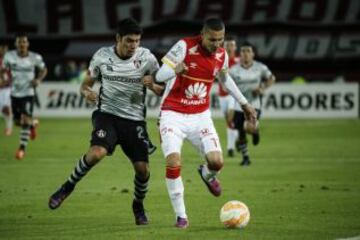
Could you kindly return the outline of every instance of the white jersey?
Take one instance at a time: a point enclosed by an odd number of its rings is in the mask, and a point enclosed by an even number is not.
[[[35,76],[35,68],[41,69],[45,68],[45,64],[43,60],[42,56],[36,53],[29,51],[27,57],[22,57],[18,55],[16,50],[11,50],[6,53],[3,60],[2,67],[10,70],[12,78],[11,91],[11,96],[17,97],[34,96],[35,92],[34,88],[31,83]]]
[[[254,61],[252,65],[248,68],[242,67],[240,63],[234,65],[230,68],[229,73],[232,78],[237,86],[241,91],[250,104],[256,109],[260,109],[261,107],[260,97],[252,95],[254,90],[261,85],[262,81],[269,79],[272,75],[272,73],[265,64],[257,61]],[[237,111],[242,111],[240,105],[233,99],[229,107]]]
[[[100,81],[101,85],[98,102],[98,109],[102,112],[109,113],[124,118],[137,121],[144,121],[146,108],[144,102],[145,101],[146,89],[142,82],[142,77],[147,74],[152,74],[159,69],[159,65],[154,55],[147,48],[138,47],[134,54],[131,58],[124,60],[120,59],[115,50],[115,46],[113,46],[100,48],[94,55],[89,66],[90,76],[96,80]]]

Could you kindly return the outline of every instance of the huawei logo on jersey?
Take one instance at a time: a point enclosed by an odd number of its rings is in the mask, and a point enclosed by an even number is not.
[[[203,83],[198,83],[198,82],[192,85],[189,85],[187,89],[185,91],[186,97],[189,99],[197,98],[198,99],[202,99],[206,97],[207,93],[207,86]]]

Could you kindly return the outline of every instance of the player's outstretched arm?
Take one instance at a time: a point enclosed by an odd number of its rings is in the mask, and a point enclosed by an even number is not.
[[[85,79],[81,85],[80,89],[80,93],[84,96],[87,101],[91,103],[96,103],[97,99],[97,94],[96,92],[92,90],[92,88],[95,82],[95,80],[91,78],[92,77],[88,74]]]

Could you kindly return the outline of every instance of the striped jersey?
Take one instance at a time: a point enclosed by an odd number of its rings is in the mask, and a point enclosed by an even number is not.
[[[45,64],[41,55],[34,52],[29,51],[27,56],[23,57],[19,56],[16,50],[11,50],[6,53],[3,60],[2,67],[10,70],[12,83],[11,86],[11,96],[17,97],[34,96],[35,92],[34,88],[31,83],[35,76],[35,68],[41,69],[45,68]]]
[[[216,52],[212,54],[208,53],[201,45],[201,36],[185,38],[176,43],[162,59],[163,63],[168,65],[173,68],[178,64],[182,62],[188,67],[188,71],[185,73],[176,75],[175,77],[167,82],[161,106],[161,110],[170,110],[182,113],[191,114],[204,112],[209,109],[210,99],[210,91],[216,76],[219,71],[228,67],[228,57],[224,48],[218,48]]]
[[[142,77],[147,74],[152,74],[159,69],[159,65],[154,55],[147,49],[139,46],[131,58],[124,60],[118,57],[114,46],[100,48],[93,56],[89,66],[89,71],[92,78],[99,81],[101,85],[99,91],[98,108],[101,112],[105,112],[123,118],[138,121],[144,121],[146,111],[145,102],[146,89],[142,82]]]
[[[252,65],[248,68],[244,68],[240,63],[235,65],[230,68],[229,73],[232,78],[245,97],[252,106],[257,109],[261,108],[260,96],[253,96],[253,90],[260,86],[263,81],[269,79],[272,75],[272,73],[265,64],[257,61],[254,61]],[[237,111],[243,111],[237,102],[232,104]]]

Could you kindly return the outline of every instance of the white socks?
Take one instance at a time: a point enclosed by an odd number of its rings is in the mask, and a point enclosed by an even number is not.
[[[185,207],[184,198],[184,187],[181,176],[177,177],[179,178],[174,179],[166,178],[166,183],[170,199],[174,210],[177,217],[186,218],[187,218]]]
[[[227,128],[227,150],[234,149],[235,149],[235,144],[236,140],[238,137],[238,131],[235,129]]]
[[[208,169],[207,164],[204,164],[202,170],[202,176],[208,181],[212,178],[214,178],[216,176],[217,172],[217,171],[212,170]]]

